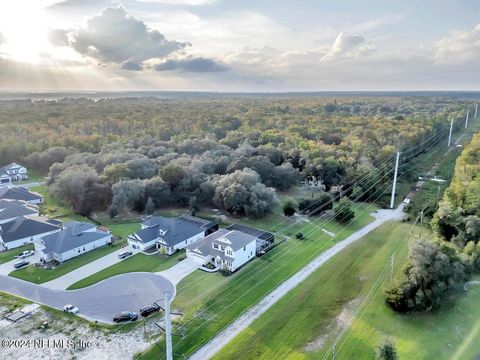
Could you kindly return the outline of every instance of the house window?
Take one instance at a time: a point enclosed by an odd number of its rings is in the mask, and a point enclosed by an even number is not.
[[[213,246],[216,250],[217,249],[219,248],[217,244],[215,243],[214,242]]]

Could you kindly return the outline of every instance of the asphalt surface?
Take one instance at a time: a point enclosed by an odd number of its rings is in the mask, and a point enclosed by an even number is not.
[[[79,308],[78,315],[94,321],[105,323],[112,323],[113,316],[122,311],[137,311],[142,307],[164,298],[164,291],[175,294],[175,288],[170,281],[158,274],[142,272],[143,273],[127,273],[110,278],[91,286],[83,289],[67,291],[46,288],[42,286],[6,276],[0,274],[0,291],[28,299],[38,303],[62,310],[65,304],[71,304]]]

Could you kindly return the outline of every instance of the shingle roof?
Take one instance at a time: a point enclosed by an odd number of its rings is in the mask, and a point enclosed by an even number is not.
[[[244,225],[238,224],[232,224],[225,228],[232,230],[237,230],[251,235],[263,240],[269,240],[274,238],[274,234],[261,230],[249,227]]]
[[[61,229],[61,222],[38,216],[33,216],[31,217],[21,217],[15,220],[0,225],[0,236],[5,243],[38,235],[59,229]]]
[[[196,242],[187,246],[186,249],[200,254],[206,256],[212,256],[216,257],[218,256],[223,259],[232,259],[232,257],[225,255],[224,251],[213,248],[214,243],[220,244],[225,246],[226,244],[220,239],[224,238],[230,242],[229,246],[235,251],[240,249],[250,243],[256,241],[256,237],[236,230],[220,229],[219,230]]]
[[[24,202],[15,200],[10,200],[0,199],[0,220],[12,219],[23,216],[34,215],[38,215],[38,210],[36,207],[29,205]]]
[[[87,244],[103,238],[110,235],[108,233],[101,231],[85,231],[96,227],[93,225],[88,223],[72,222],[64,224],[64,229],[59,232],[43,237],[42,238],[45,248],[42,252],[46,253],[53,252],[59,254],[64,252]]]
[[[0,199],[8,199],[15,200],[30,201],[42,199],[42,196],[39,195],[31,192],[27,189],[22,187],[17,187],[13,188],[8,186],[1,186],[0,189]]]
[[[141,225],[148,226],[132,235],[132,236],[143,243],[147,243],[160,238],[169,246],[174,246],[204,231],[217,224],[212,221],[190,216],[168,217],[155,216],[143,222]]]

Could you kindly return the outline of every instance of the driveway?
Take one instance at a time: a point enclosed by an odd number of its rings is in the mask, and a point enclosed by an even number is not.
[[[114,315],[122,311],[138,311],[142,307],[164,298],[164,292],[175,293],[175,288],[171,282],[159,274],[145,273],[130,273],[120,275],[107,279],[89,287],[83,289],[68,291],[50,289],[40,285],[30,283],[22,280],[0,275],[0,291],[15,295],[45,305],[62,310],[65,304],[73,304],[79,308],[79,315],[90,320],[106,323],[111,323]]]
[[[4,263],[0,265],[0,275],[7,275],[11,272],[15,270],[14,265],[16,263],[23,260],[28,261],[32,264],[32,263],[39,262],[40,260],[40,254],[35,253],[33,256],[28,257],[24,259],[15,259],[11,261]]]
[[[181,280],[187,276],[192,273],[201,266],[201,265],[190,258],[186,258],[175,265],[166,270],[154,273],[164,277],[170,281],[170,282],[176,286]]]
[[[61,290],[65,290],[71,285],[110,266],[111,266],[123,260],[118,258],[118,253],[127,248],[123,248],[111,253],[103,257],[85,265],[74,270],[62,276],[48,282],[43,283],[42,286],[52,289]],[[131,251],[135,254],[138,250],[127,249]]]

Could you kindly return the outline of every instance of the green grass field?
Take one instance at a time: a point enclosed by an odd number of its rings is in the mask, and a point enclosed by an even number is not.
[[[87,218],[75,213],[74,212],[71,207],[62,204],[50,194],[46,185],[40,185],[42,186],[33,187],[29,189],[40,194],[44,197],[44,203],[40,206],[40,210],[41,214],[48,217],[57,219],[64,222],[71,221],[85,221],[89,222]]]
[[[245,330],[219,353],[214,359],[237,359],[238,354],[242,354],[242,359],[322,359],[324,349],[328,348],[336,334],[340,331],[337,324],[340,320],[347,321],[349,314],[368,292],[386,266],[391,255],[395,252],[399,262],[405,258],[407,253],[406,244],[411,225],[403,223],[387,223],[351,246],[325,264],[294,290],[289,293]],[[360,355],[344,359],[356,358],[363,359]]]
[[[166,258],[160,258],[158,254],[148,255],[140,254],[136,254],[130,257],[95,274],[81,280],[71,285],[68,290],[78,289],[92,285],[100,281],[116,275],[131,272],[155,272],[164,270],[178,263],[179,258],[185,255],[184,250]]]
[[[282,243],[263,256],[254,260],[228,278],[218,273],[206,273],[198,271],[190,275],[180,282],[173,305],[185,314],[179,326],[190,336],[177,342],[174,352],[187,355],[193,352],[196,348],[215,334],[281,283],[299,270],[315,257],[342,239],[374,220],[368,213],[376,209],[372,206],[363,204],[357,204],[360,208],[357,212],[357,217],[354,222],[345,227],[331,220],[321,227],[314,223],[301,222],[292,226],[288,232],[293,234],[300,229],[306,236],[307,240],[297,240],[292,238]],[[141,355],[140,359],[157,359],[162,351],[157,347],[153,347],[147,352]],[[334,239],[323,232],[322,227],[337,234]],[[284,236],[277,235],[277,240]]]
[[[9,276],[17,278],[39,284],[55,279],[78,268],[113,252],[124,246],[124,242],[118,242],[113,245],[107,245],[97,249],[66,261],[58,266],[54,269],[48,270],[41,268],[28,267],[11,272]]]
[[[1,264],[14,260],[16,255],[17,255],[27,250],[33,250],[34,247],[33,244],[28,244],[17,248],[1,252],[0,253],[0,264]]]

